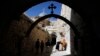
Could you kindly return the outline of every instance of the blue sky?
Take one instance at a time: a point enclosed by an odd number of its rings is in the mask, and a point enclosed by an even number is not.
[[[25,14],[26,14],[30,17],[36,16],[40,16],[38,15],[43,12],[44,10],[45,14],[50,14],[51,12],[50,8],[49,10],[48,7],[49,6],[50,6],[52,2],[56,7],[56,9],[54,9],[54,14],[56,14],[60,15],[61,11],[61,3],[50,1],[46,2],[45,2],[37,5],[30,8],[26,11],[25,10]],[[51,20],[52,20],[52,19],[51,18]]]

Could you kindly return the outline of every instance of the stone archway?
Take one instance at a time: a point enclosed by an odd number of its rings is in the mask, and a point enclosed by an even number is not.
[[[73,30],[76,36],[78,35],[79,36],[78,30],[76,28],[70,21],[63,17],[55,14],[50,14],[45,16],[44,16],[40,18],[32,24],[26,34],[26,36],[30,36],[28,35],[32,32],[31,31],[37,24],[38,23],[43,20],[50,17],[54,17],[59,18],[64,21],[68,24],[70,25],[70,26]]]
[[[62,20],[68,24],[73,30],[75,34],[75,36],[76,36],[78,37],[74,37],[75,42],[74,40],[75,46],[76,47],[74,47],[77,52],[78,50],[78,45],[77,47],[78,42],[77,42],[79,38],[79,33],[75,26],[68,20],[65,18],[61,16],[54,14],[48,14],[50,15],[46,15],[40,18],[31,25],[26,34],[26,37],[30,37],[29,36],[33,28],[41,21],[47,18],[52,17],[58,18]],[[73,51],[71,49],[71,51],[73,55]]]

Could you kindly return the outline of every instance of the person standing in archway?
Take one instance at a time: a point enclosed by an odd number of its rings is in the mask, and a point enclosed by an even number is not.
[[[49,39],[48,39],[45,44],[46,46],[46,52],[49,52],[49,49],[51,44]]]
[[[38,38],[35,44],[36,52],[37,53],[39,53],[40,42]]]
[[[61,37],[61,40],[62,48],[60,49],[65,50],[66,50],[67,46],[67,41],[66,43],[65,34],[64,36],[63,32],[60,33]]]
[[[42,39],[40,47],[41,51],[41,55],[44,51],[44,41]]]
[[[55,32],[53,32],[51,36],[52,36],[52,42],[51,40],[52,45],[55,45],[56,43],[56,37],[57,37]]]

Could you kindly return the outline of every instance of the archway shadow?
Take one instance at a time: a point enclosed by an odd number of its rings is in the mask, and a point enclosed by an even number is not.
[[[75,26],[68,20],[65,18],[59,15],[53,14],[48,14],[50,15],[46,15],[42,17],[41,17],[31,25],[27,32],[25,37],[27,37],[28,38],[33,28],[41,21],[48,18],[53,17],[58,18],[64,21],[65,22],[71,27],[75,34],[74,41],[75,39],[74,44],[75,47],[74,47],[77,53],[78,51],[78,45],[79,33]]]

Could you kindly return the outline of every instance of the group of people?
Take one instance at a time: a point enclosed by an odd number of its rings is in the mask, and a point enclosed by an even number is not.
[[[62,51],[66,50],[67,46],[67,44],[66,39],[65,39],[63,34],[61,33],[60,32],[61,38],[61,40],[56,43],[56,37],[58,37],[54,34],[52,34],[52,37],[51,42],[49,39],[45,41],[41,40],[41,42],[38,38],[35,43],[36,53],[40,52],[39,51],[40,49],[42,54],[44,51],[44,47],[45,48],[47,49],[45,51],[48,52],[49,51],[49,47],[55,45],[56,45],[56,49],[60,51]]]
[[[36,52],[37,54],[39,51],[39,47],[41,50],[41,54],[44,48],[44,43],[42,39],[41,43],[39,39],[38,38],[35,44]]]
[[[48,39],[45,41],[37,39],[35,43],[36,52],[38,53],[40,49],[42,54],[44,51],[45,46],[47,50],[46,52],[50,51],[49,50],[48,48],[51,46],[55,45],[56,43],[56,37],[57,37],[55,33],[54,33],[52,34],[51,35],[52,39],[50,39],[52,40]]]
[[[45,46],[48,52],[48,49],[51,45],[51,43],[49,39],[46,41],[41,40],[41,42],[38,38],[37,41],[35,43],[36,53],[40,52],[39,51],[40,49],[42,54],[44,51]]]
[[[65,36],[61,31],[60,36],[61,34],[61,39],[57,42],[56,47],[57,50],[62,51],[66,50],[67,46],[67,42],[66,41]]]

